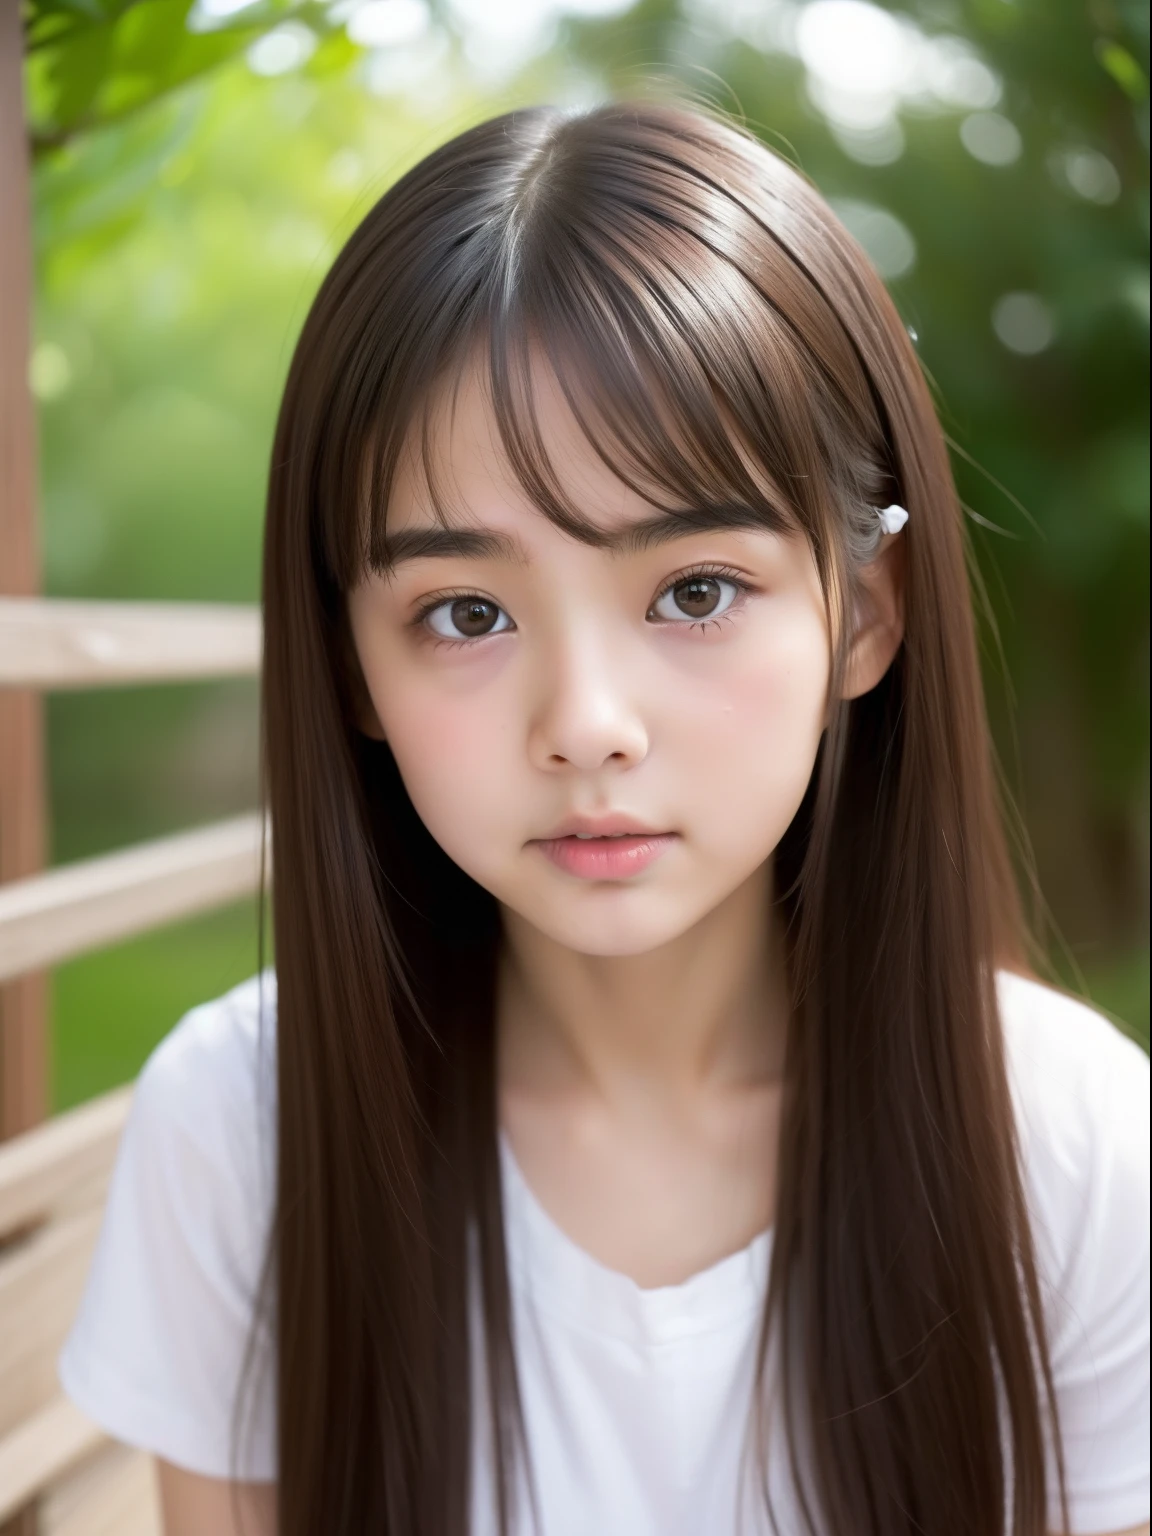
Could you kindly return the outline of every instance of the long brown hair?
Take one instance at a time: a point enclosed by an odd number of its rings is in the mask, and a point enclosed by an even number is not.
[[[990,762],[958,503],[928,389],[902,322],[867,259],[801,174],[742,130],[695,108],[631,101],[576,114],[534,108],[477,125],[424,159],[381,198],[347,243],[315,299],[291,364],[272,455],[264,570],[266,742],[278,983],[278,1200],[269,1264],[277,1299],[280,1524],[284,1536],[465,1536],[470,1494],[469,1274],[478,1276],[501,1522],[510,1522],[515,1463],[525,1450],[510,1332],[497,1141],[493,988],[500,927],[495,901],[443,855],[415,813],[388,747],[358,733],[344,599],[366,567],[385,567],[388,490],[403,445],[421,443],[430,469],[430,405],[479,353],[508,459],[536,506],[574,537],[595,545],[599,531],[566,496],[532,416],[531,359],[547,359],[597,453],[655,506],[752,506],[769,528],[801,528],[814,550],[830,612],[847,612],[856,571],[868,554],[869,508],[897,500],[908,508],[905,642],[882,684],[834,712],[804,804],[775,855],[793,1001],[774,1241],[759,1360],[778,1336],[789,1441],[808,1521],[840,1536],[963,1536],[999,1530],[1042,1536],[1047,1508],[1043,1426],[1056,1409],[995,992],[996,967],[1021,965],[1021,923]]]

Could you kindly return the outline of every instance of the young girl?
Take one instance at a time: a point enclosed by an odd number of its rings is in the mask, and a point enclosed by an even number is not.
[[[800,174],[744,133],[697,111],[639,102],[573,115],[534,109],[481,124],[419,163],[368,213],[322,286],[297,345],[273,450],[266,545],[264,695],[277,970],[188,1015],[141,1074],[87,1291],[60,1365],[66,1391],[111,1434],[158,1455],[169,1536],[492,1536],[978,1536],[1131,1530],[1148,1518],[1148,1065],[1143,1053],[1096,1013],[1030,978],[990,764],[958,507],[941,434],[911,342],[867,259]]]

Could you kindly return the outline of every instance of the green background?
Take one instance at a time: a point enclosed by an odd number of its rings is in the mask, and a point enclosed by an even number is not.
[[[55,596],[256,601],[264,481],[275,409],[294,338],[315,287],[359,216],[405,167],[469,123],[512,106],[547,100],[578,104],[657,82],[729,108],[803,167],[872,252],[921,351],[951,443],[977,555],[989,701],[1004,770],[1033,848],[1046,903],[1034,915],[1056,971],[1147,1041],[1148,9],[1114,0],[922,0],[881,8],[856,0],[595,0],[529,1],[273,3],[269,0],[41,0],[26,7],[28,120],[33,145],[37,290],[32,381],[39,407],[45,589]],[[56,695],[48,702],[53,858],[60,862],[241,810],[257,800],[256,685],[232,682]],[[54,1101],[60,1108],[129,1077],[183,1010],[253,971],[257,960],[255,903],[245,903],[61,967],[54,979]]]

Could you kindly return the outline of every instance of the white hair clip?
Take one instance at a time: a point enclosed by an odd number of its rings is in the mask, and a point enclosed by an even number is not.
[[[875,509],[877,518],[881,529],[884,534],[894,534],[899,532],[908,521],[909,514],[903,507],[894,504],[882,509]]]

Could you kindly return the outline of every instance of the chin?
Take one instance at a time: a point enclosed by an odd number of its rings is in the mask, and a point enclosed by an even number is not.
[[[621,957],[645,954],[672,942],[694,925],[701,913],[674,913],[642,897],[636,902],[605,902],[601,911],[572,912],[540,907],[522,914],[528,922],[559,944],[576,953],[604,957]]]

